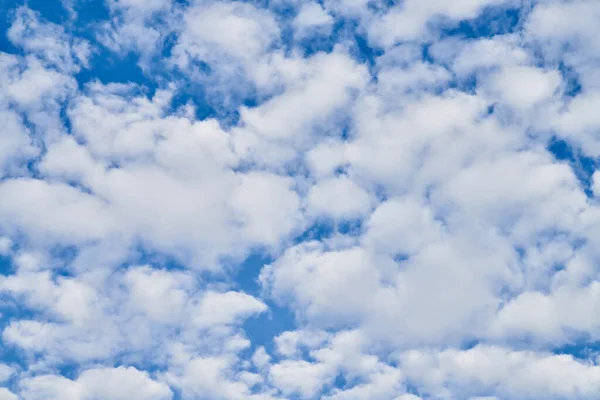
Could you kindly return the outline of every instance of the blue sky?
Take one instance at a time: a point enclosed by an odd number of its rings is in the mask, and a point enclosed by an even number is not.
[[[0,374],[0,400],[284,400],[496,400],[595,399],[600,391],[600,315],[598,159],[600,48],[596,37],[600,3],[590,0],[406,0],[402,1],[332,0],[220,1],[204,0],[24,0],[0,2]]]

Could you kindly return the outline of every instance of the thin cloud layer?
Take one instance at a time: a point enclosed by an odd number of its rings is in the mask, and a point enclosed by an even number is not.
[[[0,400],[73,399],[222,400],[455,400],[596,399],[600,390],[600,229],[600,179],[596,169],[599,146],[600,62],[596,28],[600,5],[597,1],[441,0],[390,2],[357,0],[242,2],[191,0],[51,0],[1,5],[0,56]]]

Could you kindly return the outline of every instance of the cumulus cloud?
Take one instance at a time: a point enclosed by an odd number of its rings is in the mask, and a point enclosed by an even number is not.
[[[415,350],[402,355],[402,362],[406,367],[408,379],[423,383],[426,392],[434,396],[442,396],[446,393],[459,394],[465,398],[482,394],[494,394],[501,398],[585,398],[592,398],[598,384],[598,366],[583,363],[570,356],[514,351],[496,347],[477,347],[466,351],[446,350],[436,354]]]
[[[21,382],[22,389],[21,394],[24,399],[39,399],[54,398],[77,399],[92,399],[99,398],[116,400],[121,399],[138,398],[146,400],[167,400],[172,399],[172,392],[165,384],[154,381],[147,374],[132,367],[102,368],[85,370],[75,381],[55,375],[44,375],[26,379]]]
[[[407,1],[396,3],[356,0],[246,2],[123,0],[78,2],[51,0],[48,8],[24,1],[0,5],[0,15],[8,16],[0,58],[0,298],[0,399],[46,399],[247,400],[594,399],[600,390],[599,305],[600,181],[597,170],[600,58],[595,26],[600,7],[592,0],[518,2],[513,0]]]
[[[301,8],[295,18],[294,23],[296,34],[301,37],[307,36],[312,32],[321,33],[319,32],[328,33],[334,21],[333,17],[319,4],[315,2],[301,4]]]

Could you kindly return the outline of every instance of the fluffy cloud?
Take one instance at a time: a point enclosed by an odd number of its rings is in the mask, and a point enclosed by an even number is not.
[[[0,399],[211,399],[262,400],[291,399],[371,400],[468,399],[472,400],[594,398],[600,389],[598,342],[600,335],[598,262],[599,178],[596,170],[600,64],[595,25],[600,8],[591,0],[522,2],[494,0],[380,2],[357,0],[252,2],[96,0],[54,3],[56,14],[23,1],[0,7],[9,22],[0,54],[0,289],[0,325],[3,350],[0,355]]]
[[[322,31],[325,33],[330,30],[334,20],[321,5],[315,2],[304,3],[300,9],[294,21],[294,25],[296,30],[296,34],[302,37],[309,35],[313,31]]]
[[[148,400],[172,400],[172,392],[165,384],[154,381],[147,374],[132,367],[126,368],[120,367],[118,368],[108,368],[90,369],[82,372],[76,380],[70,380],[63,377],[52,375],[37,376],[33,378],[24,379],[21,383],[22,389],[21,394],[24,399],[31,400],[51,398],[80,399],[109,399],[113,400],[128,399],[133,397]]]
[[[436,354],[415,350],[402,355],[401,362],[405,366],[409,379],[422,384],[426,392],[434,396],[444,396],[451,393],[462,397],[494,394],[500,398],[546,399],[555,398],[592,398],[598,389],[598,375],[600,371],[597,365],[583,363],[570,356],[514,351],[496,347],[477,347],[466,351],[446,350]]]
[[[371,22],[369,34],[372,39],[385,46],[390,46],[403,40],[419,39],[427,33],[428,24],[435,19],[446,19],[453,21],[469,20],[477,17],[485,8],[502,4],[506,0],[461,0],[451,4],[438,0],[408,0],[393,7],[379,19]]]

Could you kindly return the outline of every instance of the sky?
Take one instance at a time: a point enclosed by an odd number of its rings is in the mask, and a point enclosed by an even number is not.
[[[552,400],[597,399],[600,392],[600,134],[600,2],[593,0],[0,0],[0,400]]]

